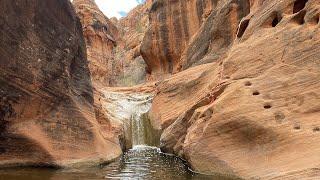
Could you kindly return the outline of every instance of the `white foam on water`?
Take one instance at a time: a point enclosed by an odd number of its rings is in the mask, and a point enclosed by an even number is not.
[[[133,93],[131,94],[115,92],[105,91],[104,93],[106,101],[104,107],[107,112],[108,118],[115,121],[119,121],[127,123],[131,123],[132,131],[132,142],[133,146],[140,145],[146,145],[145,133],[145,129],[143,119],[143,115],[147,113],[150,109],[152,104],[153,94],[139,93]]]

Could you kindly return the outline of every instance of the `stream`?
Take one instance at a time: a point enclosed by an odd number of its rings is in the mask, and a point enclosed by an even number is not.
[[[104,166],[78,169],[64,169],[60,170],[28,168],[6,169],[0,170],[0,180],[44,180],[48,179],[57,180],[75,180],[82,179],[86,180],[105,179],[140,179],[155,180],[153,179],[166,180],[192,179],[199,180],[212,179],[223,180],[228,178],[220,176],[209,176],[193,173],[182,160],[174,156],[162,153],[160,149],[156,147],[159,142],[159,134],[153,131],[149,120],[147,117],[147,113],[151,107],[153,95],[151,94],[128,94],[112,92],[105,92],[105,102],[104,106],[108,112],[109,120],[120,121],[124,124],[126,135],[128,149],[118,161]]]

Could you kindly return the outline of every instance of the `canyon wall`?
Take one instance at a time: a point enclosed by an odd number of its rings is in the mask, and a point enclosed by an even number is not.
[[[104,85],[108,85],[112,84],[112,72],[117,70],[114,64],[113,59],[113,53],[114,49],[117,45],[118,35],[118,30],[116,26],[100,11],[94,0],[74,0],[73,3],[78,16],[81,22],[86,43],[88,57],[89,63],[89,67],[92,77],[92,82]]]
[[[118,36],[112,61],[121,65],[115,76],[118,85],[132,85],[146,81],[160,80],[156,85],[156,94],[149,114],[153,128],[163,131],[161,138],[161,151],[174,154],[186,160],[194,171],[209,174],[222,174],[234,177],[266,179],[314,178],[319,176],[320,147],[317,143],[319,139],[320,126],[318,118],[320,114],[319,101],[320,77],[318,60],[319,28],[319,2],[315,0],[287,0],[283,1],[269,0],[245,0],[189,1],[149,0],[146,4],[138,6],[124,18],[119,20],[111,19],[111,22],[118,28]],[[133,87],[129,92],[140,90]],[[122,136],[120,132],[113,137]],[[132,75],[128,80],[126,75]],[[117,128],[121,130],[122,124]]]
[[[8,0],[1,0],[0,5],[0,105],[0,166],[68,166],[83,162],[96,164],[112,160],[120,156],[121,152],[118,137],[108,137],[101,133],[101,129],[96,119],[93,90],[86,55],[86,48],[82,33],[81,25],[72,7],[71,3],[67,0],[30,0],[26,1]],[[106,120],[105,124],[111,126]]]
[[[119,86],[132,86],[146,81],[146,66],[144,61],[140,54],[140,45],[148,24],[148,8],[151,4],[149,0],[145,4],[137,6],[125,17],[119,20],[115,18],[110,19],[104,15],[97,5],[94,0],[74,0],[72,3],[81,22],[87,48],[89,68],[94,89],[94,108],[97,120],[101,129],[103,136],[114,140],[116,148],[120,146],[123,150],[130,147],[130,140],[127,135],[127,125],[131,120],[126,118],[120,119],[114,118],[112,110],[107,107],[113,100],[106,96],[105,88]]]
[[[316,179],[320,174],[320,120],[320,71],[319,50],[320,36],[319,29],[320,2],[316,0],[258,0],[244,1],[221,0],[208,17],[185,49],[182,58],[182,69],[204,62],[214,62],[190,68],[158,83],[153,105],[149,113],[154,127],[163,130],[161,138],[161,149],[166,152],[175,154],[185,159],[195,171],[210,174],[219,173],[249,179],[301,179],[305,178]],[[236,8],[241,6],[248,8],[242,10],[244,18],[239,22],[239,18],[232,18]],[[167,54],[166,50],[158,46],[151,54],[155,58],[160,52]],[[158,61],[147,64],[156,69],[160,67]],[[153,41],[153,46],[160,41]],[[232,33],[217,33],[227,31]]]
[[[119,20],[114,22],[119,29],[121,38],[119,42],[119,46],[115,52],[115,61],[121,62],[122,66],[122,70],[117,77],[117,86],[131,86],[143,83],[147,81],[149,77],[146,64],[140,53],[140,49],[142,41],[149,24],[148,13],[153,0],[148,0],[143,4],[139,5],[128,13],[126,17],[124,17]]]
[[[146,81],[146,65],[140,53],[140,45],[146,30],[149,24],[148,14],[149,8],[151,5],[151,0],[149,0],[133,9],[127,16],[119,20],[115,18],[110,19],[101,12],[94,0],[74,0],[73,4],[81,21],[85,39],[86,41],[89,65],[90,71],[92,75],[92,79],[95,86],[131,86],[140,84]]]
[[[167,0],[154,0],[149,12],[150,27],[146,33],[141,48],[141,52],[148,66],[148,70],[154,79],[163,79],[173,73],[179,72],[195,64],[211,62],[224,56],[226,50],[233,41],[237,30],[237,25],[243,17],[249,13],[249,8],[250,4],[249,0],[231,1],[230,2],[214,0],[192,0],[188,1],[182,0],[173,1]],[[197,62],[209,51],[216,52],[212,54],[210,60],[203,60],[203,62]]]
[[[161,131],[161,151],[174,154],[186,160],[194,171],[209,174],[217,173],[249,179],[273,179],[318,178],[320,173],[320,95],[319,30],[320,2],[316,0],[189,0],[150,0],[131,11],[126,17],[119,20],[106,18],[92,0],[73,0],[80,22],[68,0],[38,0],[22,1],[2,0],[0,4],[0,132],[0,166],[30,165],[35,166],[69,166],[81,162],[97,164],[107,162],[119,157],[126,144],[123,122],[108,117],[109,111],[107,104],[109,90],[129,93],[136,92],[156,93],[149,114],[153,128]],[[160,81],[131,88],[105,88],[105,86],[133,85],[152,80]]]

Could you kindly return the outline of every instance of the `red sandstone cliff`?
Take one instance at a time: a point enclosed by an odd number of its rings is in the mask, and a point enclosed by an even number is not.
[[[228,6],[223,6],[227,1],[199,0],[193,0],[189,1],[181,0],[176,1],[164,0],[155,0],[152,5],[149,13],[150,27],[146,33],[141,48],[141,52],[148,66],[148,69],[152,75],[153,79],[162,79],[173,73],[175,73],[187,68],[196,63],[210,50],[216,51],[216,55],[215,59],[219,59],[225,53],[225,49],[231,44],[236,34],[237,26],[241,19],[249,13],[249,1],[245,0],[237,1]],[[182,55],[187,56],[182,59]],[[212,58],[210,61],[214,61]]]
[[[0,5],[0,115],[0,166],[66,166],[81,162],[99,163],[112,160],[122,153],[117,139],[104,138],[95,116],[92,85],[86,57],[86,50],[80,23],[77,18],[71,4],[68,0],[33,0],[23,1],[1,0]]]
[[[157,88],[158,93],[154,100],[150,115],[154,127],[164,130],[161,139],[161,147],[163,151],[175,154],[187,160],[194,170],[205,173],[221,173],[245,178],[264,179],[317,179],[320,175],[320,147],[319,143],[320,115],[320,84],[319,43],[320,39],[319,26],[320,2],[316,0],[264,0],[238,1],[221,0],[206,20],[185,49],[182,61],[185,69],[192,63],[214,62],[188,69],[160,82]],[[237,15],[241,6],[248,8],[243,10],[245,16],[240,23]],[[155,50],[166,54],[162,47]],[[229,26],[230,34],[224,33]]]
[[[113,53],[114,49],[117,45],[118,35],[118,30],[114,24],[100,11],[94,0],[74,0],[73,3],[77,13],[82,25],[84,37],[85,37],[88,57],[89,63],[89,67],[92,77],[93,82],[104,85],[108,85],[112,84],[112,74],[114,61],[113,60]]]
[[[100,11],[94,0],[74,0],[73,4],[81,21],[86,42],[90,70],[92,75],[93,82],[103,86],[131,86],[142,83],[146,81],[146,65],[140,53],[140,46],[146,30],[148,26],[148,11],[152,1],[148,0],[145,4],[139,6],[134,9],[125,17],[118,20],[114,18],[110,20]]]
[[[139,5],[128,13],[128,15],[115,22],[115,23],[119,30],[121,38],[119,41],[120,47],[117,48],[115,52],[115,61],[120,62],[123,67],[121,71],[117,77],[117,86],[130,86],[140,84],[146,82],[148,79],[148,73],[146,64],[144,60],[141,55],[140,50],[141,44],[146,31],[149,25],[149,21],[148,14],[151,4],[151,0],[147,0],[144,4]]]

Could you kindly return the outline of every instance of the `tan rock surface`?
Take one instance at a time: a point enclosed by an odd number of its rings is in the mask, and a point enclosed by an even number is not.
[[[95,117],[93,93],[80,23],[77,18],[71,4],[68,0],[49,0],[45,1],[41,0],[18,1],[4,0],[0,2],[0,102],[0,166],[68,166],[80,162],[93,163],[97,164],[115,159],[121,154],[120,145],[112,138],[104,138],[101,133],[101,129]]]
[[[274,179],[316,179],[320,177],[320,120],[320,110],[319,91],[320,87],[319,24],[320,2],[316,0],[302,1],[287,0],[283,1],[268,0],[266,1],[250,1],[250,13],[241,21],[237,35],[224,58],[219,58],[216,62],[191,68],[161,82],[158,86],[158,95],[155,97],[150,115],[153,121],[153,125],[164,130],[161,139],[162,149],[166,152],[171,152],[187,160],[194,170],[205,173],[220,173],[238,176],[243,178]]]

